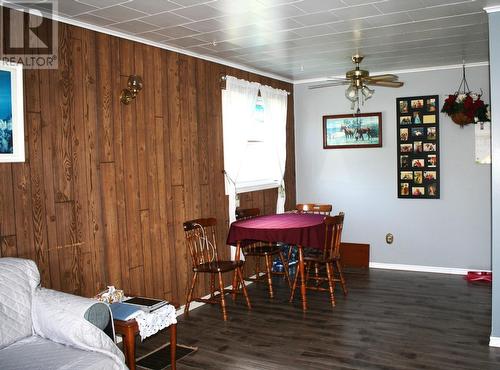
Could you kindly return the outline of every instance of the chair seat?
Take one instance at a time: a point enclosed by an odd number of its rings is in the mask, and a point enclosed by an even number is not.
[[[280,251],[280,246],[276,244],[264,244],[262,245],[251,245],[243,248],[243,254],[247,256],[254,255],[266,255],[278,254]]]
[[[327,258],[324,257],[324,252],[322,249],[314,248],[304,248],[304,261],[307,262],[307,261],[314,262],[322,263],[333,262],[339,260],[340,260],[340,256],[335,256]]]
[[[243,267],[244,261],[216,261],[203,263],[193,267],[193,272],[225,272],[232,271],[239,267]]]

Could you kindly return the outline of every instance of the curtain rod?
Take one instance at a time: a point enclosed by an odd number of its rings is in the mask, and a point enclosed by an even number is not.
[[[226,81],[227,77],[228,76],[221,76],[221,81]],[[285,90],[283,91],[286,91],[288,95],[292,95],[291,94],[289,91]]]

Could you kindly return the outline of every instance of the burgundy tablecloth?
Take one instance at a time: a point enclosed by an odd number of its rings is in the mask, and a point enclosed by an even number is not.
[[[324,248],[325,229],[323,224],[324,216],[316,214],[307,214],[285,213],[275,215],[261,216],[245,220],[237,221],[231,224],[227,240],[227,244],[234,245],[240,240],[243,246],[256,241],[283,242],[287,244],[298,245],[315,248]]]

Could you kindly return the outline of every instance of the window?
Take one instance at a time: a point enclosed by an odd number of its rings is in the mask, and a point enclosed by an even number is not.
[[[241,193],[279,187],[280,183],[279,178],[279,165],[275,148],[272,141],[272,131],[264,124],[264,113],[265,107],[261,97],[259,96],[256,103],[252,125],[248,132],[246,145],[244,149],[244,154],[236,181],[236,189],[237,193]]]

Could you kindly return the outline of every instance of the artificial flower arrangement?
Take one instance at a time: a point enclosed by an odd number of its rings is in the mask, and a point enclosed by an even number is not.
[[[482,93],[478,94],[471,92],[466,77],[466,71],[465,60],[462,66],[462,79],[458,89],[453,95],[449,95],[445,101],[443,106],[441,112],[448,114],[455,123],[462,126],[472,123],[480,123],[483,129],[483,122],[490,122],[490,117],[489,106],[481,99]]]
[[[462,126],[471,123],[481,123],[490,121],[489,105],[484,103],[481,97],[483,95],[470,92],[464,93],[457,93],[448,96],[445,101],[441,112],[448,114],[454,122]]]

